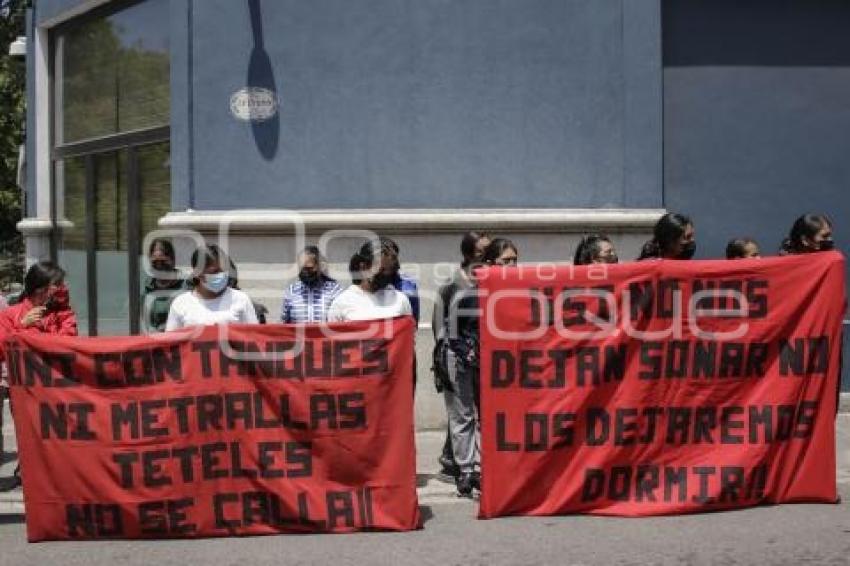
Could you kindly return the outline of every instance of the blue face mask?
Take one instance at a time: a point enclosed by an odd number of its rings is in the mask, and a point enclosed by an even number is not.
[[[227,272],[217,272],[219,273],[207,274],[204,275],[201,281],[202,285],[209,291],[215,294],[219,294],[226,289],[229,280]]]

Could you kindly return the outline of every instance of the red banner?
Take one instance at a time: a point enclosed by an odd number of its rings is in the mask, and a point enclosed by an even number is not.
[[[412,374],[413,319],[302,327],[247,325],[199,328],[151,337],[91,338],[59,338],[37,334],[20,334],[6,343],[14,418],[19,445],[29,540],[219,536],[295,532],[345,532],[365,530],[410,530],[420,526],[415,480]]]
[[[529,266],[481,271],[482,496],[479,516],[589,514],[636,516],[712,511],[768,503],[836,501],[836,462],[834,429],[841,348],[841,327],[845,306],[844,259],[836,252],[792,257],[729,261],[651,261],[608,266]]]

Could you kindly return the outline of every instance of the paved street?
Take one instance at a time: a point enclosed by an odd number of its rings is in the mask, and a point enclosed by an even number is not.
[[[112,541],[89,543],[26,543],[23,517],[20,513],[19,493],[4,494],[0,506],[0,565],[36,564],[40,565],[173,564],[235,565],[258,564],[366,564],[373,565],[424,564],[447,565],[556,564],[563,565],[666,564],[850,564],[850,415],[839,416],[838,436],[840,489],[844,503],[837,505],[789,505],[710,514],[644,519],[597,518],[593,517],[517,518],[482,521],[475,519],[476,503],[454,498],[452,487],[433,479],[434,463],[442,440],[439,433],[421,433],[417,435],[420,475],[420,498],[425,524],[422,530],[410,533],[375,533],[351,535],[281,536],[179,541]],[[11,461],[0,468],[0,478],[11,474]],[[4,430],[8,442],[11,429],[7,421]]]

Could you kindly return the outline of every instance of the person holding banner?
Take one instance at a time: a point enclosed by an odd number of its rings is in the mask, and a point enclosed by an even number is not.
[[[59,336],[74,336],[78,334],[76,316],[70,305],[70,299],[68,290],[64,283],[65,271],[53,262],[43,261],[31,265],[24,278],[24,290],[18,303],[0,311],[0,345],[11,334],[22,332],[34,332]],[[20,467],[16,467],[11,484],[5,489],[13,489],[21,484]],[[5,359],[4,349],[0,346],[0,363]],[[2,411],[2,396],[0,396],[0,411]]]
[[[574,258],[574,265],[607,264],[614,264],[618,263],[618,257],[615,249],[610,237],[604,234],[590,234],[583,237],[577,246]]]
[[[192,256],[193,277],[191,281],[193,289],[180,295],[172,302],[166,325],[166,332],[187,327],[234,323],[258,324],[258,320],[251,299],[243,292],[229,286],[231,275],[231,263],[227,255],[215,244],[196,249]]]
[[[53,262],[41,261],[31,266],[25,275],[24,288],[20,302],[0,312],[0,342],[8,335],[17,332],[36,332],[61,336],[76,336],[78,332],[75,312],[71,309],[68,289],[64,283],[65,271]],[[0,349],[0,359],[2,359],[2,349]]]
[[[330,307],[327,317],[329,322],[362,321],[384,319],[413,314],[410,302],[407,296],[393,287],[390,274],[393,261],[398,258],[389,250],[382,250],[376,267],[374,255],[364,255],[363,249],[353,255],[348,266],[352,277],[352,285],[336,297]]]
[[[473,490],[481,490],[480,458],[480,340],[478,282],[474,286],[458,292],[449,307],[449,346],[456,361],[455,402],[449,412],[449,418],[454,456],[460,472],[456,482],[458,497],[471,497]],[[516,266],[518,259],[518,249],[512,241],[504,238],[495,238],[485,249],[482,260],[485,265],[496,266]]]
[[[812,253],[824,251],[831,251],[835,249],[833,234],[832,222],[826,215],[809,213],[798,217],[793,224],[788,236],[782,243],[779,255],[792,255]],[[839,379],[837,386],[836,399],[836,414],[840,405],[841,383]],[[843,375],[843,354],[839,362],[839,375]],[[841,340],[843,344],[843,335]]]
[[[325,261],[318,247],[311,245],[305,247],[298,256],[297,261],[299,269],[298,280],[290,284],[284,294],[280,318],[281,322],[289,324],[321,323],[326,321],[328,311],[335,298],[341,293],[342,289],[338,282],[327,275]]]
[[[676,213],[667,213],[658,220],[653,231],[653,238],[644,244],[637,261],[648,259],[664,259],[687,260],[692,259],[696,251],[695,230],[692,220],[687,216]]]
[[[410,303],[412,315],[418,324],[420,312],[420,306],[417,283],[414,279],[401,273],[400,262],[400,249],[397,243],[389,237],[381,236],[376,240],[379,244],[381,254],[389,258],[383,265],[382,269],[389,282],[390,286],[406,295]],[[373,241],[369,240],[362,245],[360,252],[361,257],[374,257],[375,253]]]
[[[833,236],[832,223],[827,216],[820,214],[805,214],[796,219],[790,231],[789,235],[783,242],[781,246],[780,255],[791,255],[833,250],[835,246]]]
[[[727,244],[726,251],[726,259],[741,259],[760,258],[761,256],[759,247],[756,241],[750,238],[734,238]]]

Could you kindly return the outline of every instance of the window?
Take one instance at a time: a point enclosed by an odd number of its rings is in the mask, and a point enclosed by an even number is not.
[[[170,76],[168,22],[168,0],[147,0],[109,16],[93,18],[70,24],[56,35],[55,81],[58,92],[55,138],[59,145],[115,134],[168,124],[170,107]]]
[[[54,129],[53,182],[55,199],[54,242],[59,263],[67,270],[71,299],[82,334],[125,334],[139,332],[141,244],[146,233],[156,229],[158,220],[171,209],[170,160],[170,101],[169,0],[147,0],[115,6],[116,2],[58,27],[52,32]]]

